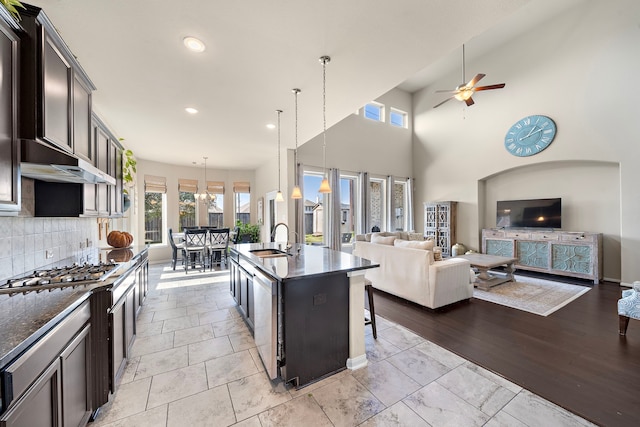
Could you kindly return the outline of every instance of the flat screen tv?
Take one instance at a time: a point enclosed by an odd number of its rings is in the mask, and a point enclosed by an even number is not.
[[[497,202],[497,216],[496,223],[497,227],[514,228],[536,228],[561,229],[561,198],[551,198],[549,199],[514,200],[500,201]]]

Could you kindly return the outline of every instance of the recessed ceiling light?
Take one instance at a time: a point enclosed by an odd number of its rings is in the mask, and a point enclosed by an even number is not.
[[[184,109],[186,110],[185,111],[189,113],[190,114],[194,114],[198,113],[198,110],[192,107],[188,107]]]
[[[206,47],[204,43],[200,40],[194,37],[185,37],[183,40],[184,45],[190,50],[194,52],[198,52],[199,53],[204,51]]]
[[[265,126],[269,129],[275,129],[276,125],[275,127],[275,124],[270,123]]]

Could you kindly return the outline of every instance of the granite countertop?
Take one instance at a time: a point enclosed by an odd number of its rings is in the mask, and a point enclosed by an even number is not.
[[[280,280],[293,280],[335,273],[355,271],[378,267],[379,265],[368,260],[350,254],[329,249],[325,247],[300,244],[293,244],[292,248],[288,251],[289,255],[280,257],[268,258],[261,258],[249,252],[258,249],[278,249],[285,251],[283,244],[273,243],[251,243],[230,246],[231,250],[235,251],[252,264],[266,273]]]
[[[105,280],[91,285],[74,288],[56,289],[39,293],[18,294],[11,296],[4,294],[0,295],[0,369],[10,362],[66,317],[70,313],[88,299],[94,290],[113,286],[118,283],[119,277],[131,269],[135,267],[140,257],[147,249],[146,245],[129,248],[132,253],[131,258],[125,262],[120,262],[117,270]],[[108,262],[107,256],[114,248],[100,249],[99,261]],[[73,263],[68,261],[67,265]]]

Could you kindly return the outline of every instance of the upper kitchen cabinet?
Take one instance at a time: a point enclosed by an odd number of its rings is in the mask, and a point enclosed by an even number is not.
[[[121,216],[123,212],[122,208],[123,204],[122,197],[122,147],[117,138],[97,115],[92,114],[92,133],[96,150],[96,166],[115,180],[115,185],[96,184],[96,195],[98,215],[102,217],[112,217]]]
[[[17,138],[17,110],[18,106],[17,97],[17,89],[19,41],[18,35],[19,27],[4,7],[0,6],[0,215],[16,215],[20,209],[20,178],[18,174],[19,168],[19,146]]]
[[[45,141],[69,152],[74,152],[87,160],[92,160],[90,129],[91,117],[91,94],[95,87],[42,9],[25,4],[26,10],[21,12],[22,19],[21,24],[25,31],[21,41],[21,75],[20,138],[25,139],[37,139]]]

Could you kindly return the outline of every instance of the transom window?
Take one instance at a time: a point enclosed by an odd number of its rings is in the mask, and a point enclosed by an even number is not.
[[[384,105],[378,103],[372,102],[365,105],[364,110],[364,116],[369,119],[381,122],[384,122]]]
[[[390,124],[394,126],[405,128],[409,127],[408,126],[407,121],[407,113],[393,108],[391,108],[390,113]]]

